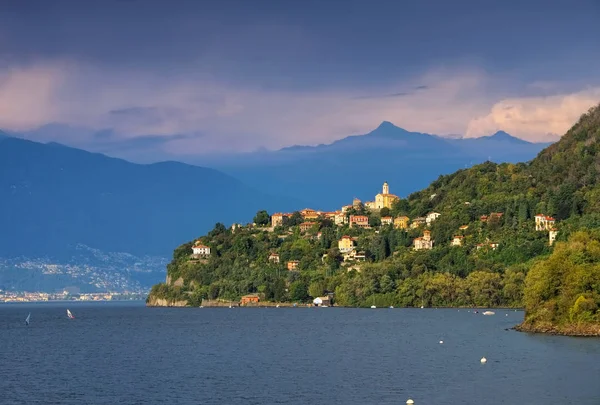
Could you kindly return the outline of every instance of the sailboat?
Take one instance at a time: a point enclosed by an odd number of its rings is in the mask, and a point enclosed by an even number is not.
[[[67,315],[69,319],[75,319],[75,318],[72,313],[71,313],[69,309],[67,309]]]
[[[25,324],[28,325],[30,324],[30,317],[31,313],[29,313],[25,321]]]

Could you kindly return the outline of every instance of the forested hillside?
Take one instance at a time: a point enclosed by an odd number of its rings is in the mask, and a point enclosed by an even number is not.
[[[552,251],[576,231],[600,227],[600,187],[598,182],[600,126],[600,106],[590,110],[559,142],[543,151],[532,162],[516,164],[495,164],[489,162],[439,178],[426,189],[397,201],[389,211],[371,212],[359,205],[345,214],[369,215],[370,229],[336,225],[330,220],[320,216],[309,228],[300,213],[294,213],[284,225],[268,230],[268,216],[260,212],[254,222],[258,224],[230,230],[219,224],[198,242],[212,248],[210,257],[200,260],[191,259],[193,241],[179,247],[168,270],[171,283],[156,286],[151,295],[171,299],[183,299],[196,306],[202,298],[235,300],[248,293],[262,293],[265,300],[301,302],[334,291],[336,305],[353,306],[475,306],[486,307],[527,305],[528,319],[536,314],[547,296],[533,295],[524,288],[529,269],[544,266],[544,260],[553,260]],[[597,322],[600,299],[600,282],[579,283],[559,306],[570,305],[582,295],[589,314],[576,319],[582,322]],[[429,223],[403,229],[390,225],[381,226],[381,217],[409,217],[413,223],[432,212],[441,214]],[[337,246],[343,236],[352,236],[356,257],[344,257]],[[432,249],[413,249],[413,240],[431,231]],[[279,264],[268,259],[273,252],[279,255]],[[300,261],[292,271],[288,271],[289,261]],[[546,221],[536,228],[536,215]],[[557,232],[557,242],[552,245],[551,232]],[[590,242],[589,251],[595,252],[594,243]],[[523,300],[524,291],[529,300]]]

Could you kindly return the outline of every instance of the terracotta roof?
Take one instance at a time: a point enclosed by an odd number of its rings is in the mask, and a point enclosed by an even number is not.
[[[211,248],[205,245],[200,244],[198,245],[193,246],[193,248],[209,248],[209,249]]]

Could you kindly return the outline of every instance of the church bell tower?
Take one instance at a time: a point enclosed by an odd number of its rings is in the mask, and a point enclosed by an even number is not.
[[[389,194],[389,186],[387,182],[388,181],[384,182],[383,187],[383,192],[382,192],[385,196],[385,194]]]

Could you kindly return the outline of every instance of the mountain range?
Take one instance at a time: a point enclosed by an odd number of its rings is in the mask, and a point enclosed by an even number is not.
[[[450,138],[405,130],[388,122],[384,122],[368,134],[350,136],[326,145],[310,146],[294,146],[271,152],[265,151],[233,156],[211,161],[204,159],[203,163],[236,177],[248,185],[257,187],[268,185],[270,192],[303,199],[315,204],[321,209],[333,209],[349,202],[355,197],[363,200],[372,199],[379,189],[384,180],[389,182],[393,193],[402,196],[424,187],[439,176],[486,161],[503,162],[519,162],[531,160],[549,143],[531,143],[512,136],[501,130],[492,135],[478,138]]]
[[[451,139],[403,130],[386,121],[369,134],[344,138],[329,145],[288,147],[278,151],[236,155],[208,162],[214,169],[171,161],[152,164],[138,164],[54,143],[40,143],[22,139],[0,131],[0,230],[0,286],[32,285],[19,283],[19,270],[24,278],[35,277],[35,268],[22,263],[66,266],[94,263],[99,272],[107,273],[117,268],[134,269],[136,263],[146,263],[148,273],[157,275],[164,271],[162,260],[182,240],[191,239],[207,231],[216,223],[247,222],[260,208],[271,211],[291,211],[309,206],[320,209],[335,209],[356,197],[372,199],[384,180],[390,181],[394,194],[407,194],[426,185],[441,174],[489,159],[497,161],[519,161],[532,159],[545,145],[528,143],[501,132],[489,137],[473,139]],[[97,261],[91,251],[106,255],[102,261]],[[2,278],[2,269],[10,270],[10,278]],[[124,256],[130,265],[111,258]],[[129,286],[140,287],[134,276]],[[144,274],[144,269],[135,269],[133,275]],[[157,280],[150,279],[140,285],[148,286]],[[33,285],[57,285],[53,283],[35,284],[35,279]],[[68,282],[78,282],[76,275]]]

